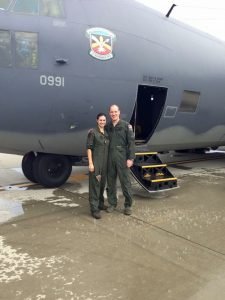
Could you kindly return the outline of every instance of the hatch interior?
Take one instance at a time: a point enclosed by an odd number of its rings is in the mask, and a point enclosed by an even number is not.
[[[136,143],[145,143],[149,140],[153,133],[161,117],[162,113],[165,103],[167,95],[167,88],[163,87],[152,86],[144,85],[138,85],[137,99],[135,105],[130,123],[131,123],[134,129],[135,135],[135,139]]]

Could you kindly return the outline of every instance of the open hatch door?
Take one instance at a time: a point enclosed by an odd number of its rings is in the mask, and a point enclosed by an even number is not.
[[[136,144],[145,143],[149,140],[153,133],[161,117],[163,109],[165,104],[167,93],[167,88],[154,86],[142,85],[138,86],[137,98],[133,113],[131,120],[131,123],[134,129],[135,137]]]

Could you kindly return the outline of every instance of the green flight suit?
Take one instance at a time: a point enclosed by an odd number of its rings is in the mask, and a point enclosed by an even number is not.
[[[106,182],[107,170],[108,149],[109,145],[109,139],[106,130],[104,134],[100,132],[98,128],[90,130],[88,134],[86,148],[91,149],[92,153],[92,158],[94,166],[94,172],[89,172],[89,198],[90,208],[91,212],[95,212],[99,211],[100,207],[103,207],[104,203],[104,195],[103,197]]]
[[[131,125],[127,122],[123,120],[119,120],[119,121],[114,128],[112,122],[108,123],[105,128],[108,133],[110,142],[109,149],[108,162],[107,185],[107,191],[108,201],[110,205],[116,207],[117,205],[117,198],[116,185],[117,175],[118,175],[125,200],[124,204],[125,208],[132,206],[131,183],[130,178],[130,171],[127,165],[127,159],[135,159],[135,140],[133,130]]]

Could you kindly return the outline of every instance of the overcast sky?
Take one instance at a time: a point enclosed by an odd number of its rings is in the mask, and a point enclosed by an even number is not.
[[[145,4],[165,14],[166,14],[173,3],[178,5],[174,9],[170,16],[171,17],[179,20],[203,31],[205,31],[225,41],[225,0],[170,0],[135,0]]]

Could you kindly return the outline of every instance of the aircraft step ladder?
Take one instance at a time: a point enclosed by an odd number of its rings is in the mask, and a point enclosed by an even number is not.
[[[136,153],[136,157],[134,161],[134,164],[131,169],[131,172],[136,181],[138,181],[143,188],[149,192],[155,192],[169,190],[179,187],[177,185],[177,178],[173,177],[173,176],[168,169],[166,164],[163,164],[157,154],[157,152],[139,152],[141,153]]]

